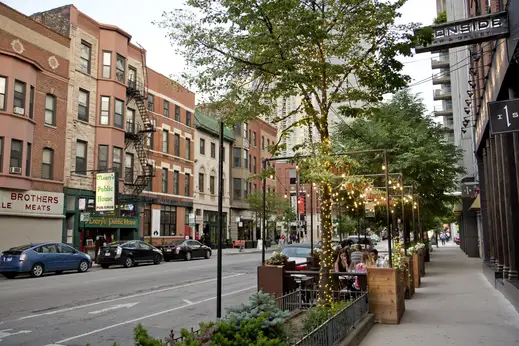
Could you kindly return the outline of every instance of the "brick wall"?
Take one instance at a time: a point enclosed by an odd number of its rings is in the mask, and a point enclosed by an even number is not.
[[[47,11],[33,14],[29,17],[40,23],[65,36],[69,36],[70,32],[70,9],[71,5],[67,5],[62,7],[57,8]]]

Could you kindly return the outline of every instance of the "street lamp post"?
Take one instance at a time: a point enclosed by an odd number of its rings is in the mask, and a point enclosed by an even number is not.
[[[386,217],[388,237],[388,243],[389,263],[389,267],[392,267],[392,236],[390,226],[391,228],[390,211],[390,206],[389,183],[389,170],[387,158],[387,150],[384,150],[384,172],[385,176],[386,194],[386,201],[387,205],[386,212]]]
[[[219,146],[218,179],[218,241],[217,264],[217,319],[221,318],[222,308],[222,255],[223,221],[223,175],[224,141],[224,123],[222,118],[219,125],[220,126],[219,141]]]

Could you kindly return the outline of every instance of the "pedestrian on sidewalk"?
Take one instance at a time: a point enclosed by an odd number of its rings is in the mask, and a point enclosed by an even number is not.
[[[440,237],[442,244],[442,245],[446,245],[446,235],[443,231],[440,236]]]

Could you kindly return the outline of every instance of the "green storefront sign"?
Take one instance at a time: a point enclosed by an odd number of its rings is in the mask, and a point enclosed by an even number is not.
[[[88,228],[139,228],[139,223],[137,217],[120,217],[98,216],[91,216],[89,220],[85,222],[83,227]]]

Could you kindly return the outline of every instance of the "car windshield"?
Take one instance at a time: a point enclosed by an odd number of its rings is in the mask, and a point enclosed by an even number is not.
[[[29,245],[24,245],[16,247],[14,247],[8,250],[15,251],[22,251],[27,250],[35,246],[34,244],[27,244]]]
[[[290,257],[306,257],[310,256],[310,247],[286,247],[280,252]]]

